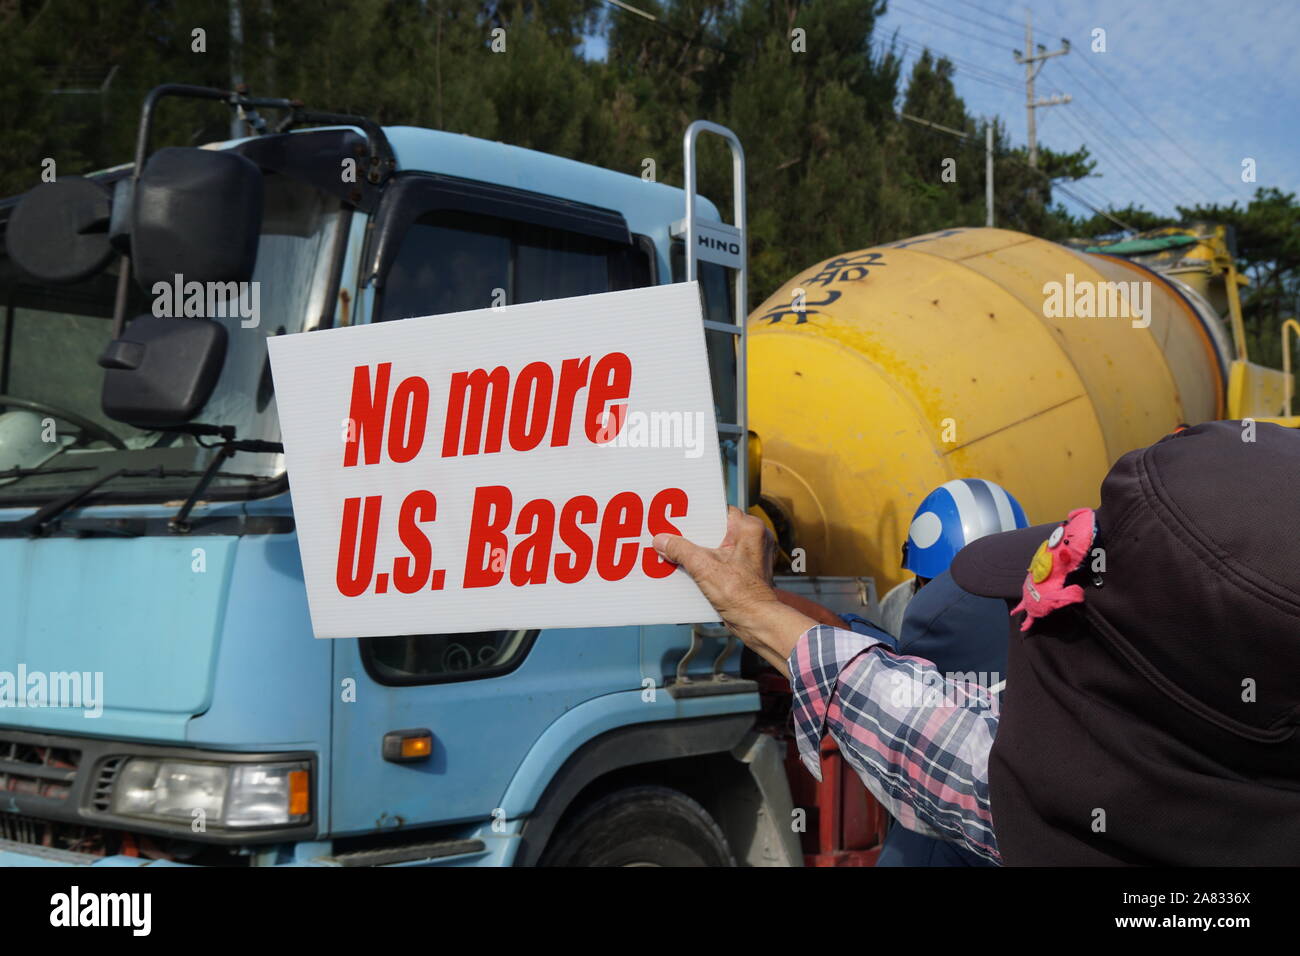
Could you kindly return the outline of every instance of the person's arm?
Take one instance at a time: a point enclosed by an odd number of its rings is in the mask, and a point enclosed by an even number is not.
[[[961,844],[985,859],[1000,863],[989,806],[988,759],[998,720],[985,689],[946,681],[928,660],[894,654],[873,637],[819,624],[800,637],[789,659],[796,740],[803,765],[820,780],[820,741],[828,731],[844,756],[879,802],[906,828]]]
[[[845,619],[828,608],[812,600],[790,591],[779,588],[773,588],[774,592],[778,600],[819,623],[842,628],[845,624]]]
[[[653,539],[656,551],[688,572],[723,621],[745,644],[791,679],[798,744],[804,765],[820,779],[818,745],[827,730],[870,790],[906,827],[961,842],[988,859],[999,860],[988,807],[987,764],[997,717],[978,701],[968,704],[969,689],[947,684],[929,661],[892,655],[875,638],[823,625],[779,601],[770,585],[774,542],[761,521],[731,508],[725,540],[716,548],[703,548],[679,536],[662,534]]]
[[[678,565],[694,580],[726,626],[751,649],[788,678],[790,674],[787,660],[800,636],[819,621],[781,601],[773,586],[772,571],[776,550],[775,541],[760,520],[729,507],[727,535],[717,548],[703,548],[678,535],[660,534],[653,539],[654,548],[661,557]]]

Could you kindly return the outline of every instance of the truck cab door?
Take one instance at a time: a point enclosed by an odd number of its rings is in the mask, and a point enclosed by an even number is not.
[[[332,736],[331,831],[337,835],[491,819],[509,782],[541,733],[568,710],[604,694],[641,688],[640,628],[495,631],[443,634],[432,620],[427,634],[334,641],[336,693]],[[363,274],[374,290],[369,318],[373,323],[650,285],[654,275],[648,242],[631,236],[621,214],[505,188],[416,173],[395,176],[378,211]],[[430,758],[416,763],[387,762],[381,753],[385,733],[427,728],[434,736]]]

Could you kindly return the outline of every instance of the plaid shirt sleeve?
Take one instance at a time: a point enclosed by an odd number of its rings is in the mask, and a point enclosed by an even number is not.
[[[802,635],[788,661],[792,678],[795,733],[802,762],[817,779],[821,780],[819,746],[827,730],[875,798],[907,829],[962,844],[984,859],[1001,863],[989,808],[988,759],[998,722],[996,697],[980,686],[950,682],[927,660],[894,654],[876,637],[818,624]]]

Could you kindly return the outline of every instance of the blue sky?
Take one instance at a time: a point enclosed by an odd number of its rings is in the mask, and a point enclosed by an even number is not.
[[[1010,3],[993,0],[892,0],[877,30],[877,41],[895,39],[908,69],[925,46],[955,60],[957,89],[972,114],[1000,116],[1016,146],[1026,142],[1024,67],[1015,63],[1012,50],[1023,49],[1026,8],[1033,12],[1035,43],[1057,50],[1062,36],[1071,39],[1071,53],[1048,60],[1036,80],[1036,97],[1070,93],[1072,103],[1037,110],[1038,142],[1057,150],[1072,150],[1085,143],[1098,161],[1093,177],[1070,188],[1095,205],[1136,205],[1171,214],[1175,204],[1246,202],[1258,186],[1275,186],[1287,192],[1300,192],[1300,8],[1298,0],[1086,0],[1033,0]],[[1093,29],[1105,29],[1106,52],[1092,52]],[[1242,182],[1243,159],[1254,159],[1256,182]],[[1087,211],[1059,191],[1056,196],[1077,214]],[[588,55],[603,56],[603,42],[588,43]]]

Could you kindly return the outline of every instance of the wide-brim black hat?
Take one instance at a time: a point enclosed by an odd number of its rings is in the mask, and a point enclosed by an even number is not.
[[[949,571],[959,586],[968,592],[982,596],[1009,599],[1019,599],[1030,562],[1038,547],[1061,522],[1053,522],[982,537],[965,546],[955,557]]]
[[[1121,457],[1104,480],[1095,519],[1103,572],[1078,574],[1084,600],[1052,612],[1021,632],[1022,615],[1013,616],[1001,720],[990,761],[990,797],[995,832],[1005,861],[1015,864],[1300,864],[1300,434],[1298,430],[1248,421],[1199,424]],[[1031,557],[1055,526],[1051,524],[980,538],[959,552],[951,568],[957,584],[976,594],[1018,601]]]

